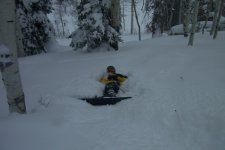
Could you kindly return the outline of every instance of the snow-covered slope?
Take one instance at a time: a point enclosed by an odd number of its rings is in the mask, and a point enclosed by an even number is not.
[[[20,59],[20,65],[21,73],[28,111],[27,115],[8,115],[6,99],[3,85],[0,81],[0,150],[7,150],[85,150],[181,150],[224,150],[225,144],[225,78],[225,47],[224,43],[225,32],[220,32],[218,39],[214,40],[207,34],[203,35],[199,34],[196,35],[194,47],[187,47],[187,40],[181,36],[163,37],[154,39],[148,38],[140,42],[128,38],[119,51],[103,52],[82,54],[74,52],[69,48],[64,46],[67,41],[59,41],[60,45],[52,45],[51,53],[35,56]],[[97,80],[108,65],[113,65],[117,68],[117,72],[128,75],[129,79],[122,87],[125,93],[121,92],[121,96],[132,96],[133,98],[119,103],[113,106],[94,107],[76,98],[80,96],[89,96],[100,95],[103,87]]]

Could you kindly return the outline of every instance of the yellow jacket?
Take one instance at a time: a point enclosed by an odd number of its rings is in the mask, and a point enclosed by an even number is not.
[[[116,82],[120,84],[123,83],[127,78],[128,80],[128,77],[120,74],[115,74],[109,75],[108,73],[104,75],[103,76],[99,81],[104,84],[108,84],[111,83]]]

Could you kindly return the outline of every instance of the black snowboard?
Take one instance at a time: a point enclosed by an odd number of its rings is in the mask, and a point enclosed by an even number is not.
[[[78,98],[85,101],[93,105],[113,105],[123,100],[133,98],[131,97],[95,97],[91,98]]]

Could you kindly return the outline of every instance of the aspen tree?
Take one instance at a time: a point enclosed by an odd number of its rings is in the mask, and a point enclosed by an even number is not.
[[[1,36],[1,41],[0,41],[2,44],[0,48],[1,56],[0,65],[3,81],[6,91],[9,108],[10,113],[11,112],[26,113],[25,98],[23,91],[22,86],[19,70],[18,62],[17,57],[17,47],[18,49],[17,43],[18,41],[16,35],[16,16],[15,11],[16,9],[15,4],[15,0],[1,0],[0,3],[0,8],[2,12],[0,14],[0,18],[2,19],[0,28]]]
[[[219,25],[220,21],[224,6],[224,0],[221,0],[221,1],[219,9],[219,13],[217,18],[214,32],[213,39],[215,39],[217,37]]]
[[[213,23],[210,33],[210,35],[213,35],[214,31],[215,33],[216,28],[216,24],[219,12],[219,9],[221,0],[216,0],[216,5],[213,19]]]
[[[196,29],[197,19],[198,13],[199,1],[197,0],[195,0],[194,5],[194,12],[192,16],[192,26],[190,35],[189,40],[188,46],[189,45],[193,46],[194,36]]]

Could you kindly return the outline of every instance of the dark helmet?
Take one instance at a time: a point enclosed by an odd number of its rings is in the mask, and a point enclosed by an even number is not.
[[[107,72],[111,72],[115,73],[116,71],[114,66],[108,66],[107,68]]]

